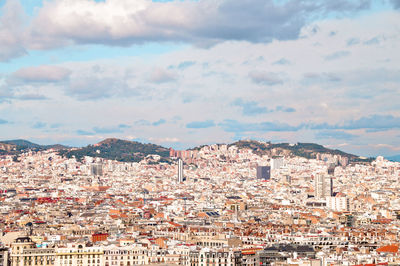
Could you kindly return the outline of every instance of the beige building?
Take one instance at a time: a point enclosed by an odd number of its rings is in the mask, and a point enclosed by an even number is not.
[[[85,266],[100,266],[104,265],[104,252],[102,247],[88,247],[83,243],[76,243],[72,244],[68,244],[66,248],[57,248],[56,253],[55,264],[61,266],[76,266],[80,265]]]
[[[345,211],[345,212],[350,210],[350,202],[348,198],[346,197],[327,197],[326,200],[326,206],[334,211],[338,211],[341,212]]]
[[[55,250],[52,248],[36,248],[36,244],[32,241],[30,237],[18,237],[11,245],[11,265],[30,266],[39,266],[37,265],[45,266],[49,265],[50,266],[54,265],[55,259]]]
[[[24,254],[24,250],[29,249],[31,249],[35,247],[35,243],[28,237],[18,237],[11,245],[11,264],[16,266],[19,265],[24,265],[24,259],[25,261]]]
[[[208,247],[212,248],[214,247],[218,248],[231,247],[241,247],[243,244],[242,240],[236,237],[234,238],[228,238],[224,235],[215,235],[217,236],[206,237],[204,236],[200,237],[196,237],[191,241],[195,244],[200,247]]]
[[[190,252],[189,257],[190,261],[190,265],[195,266],[214,265],[229,266],[238,265],[242,265],[242,255],[241,251],[237,251],[220,249],[215,249],[203,248],[203,249]]]
[[[125,246],[121,247],[112,245],[114,246],[110,246],[104,247],[104,256],[105,266],[109,266],[116,265],[120,266],[122,265],[126,266],[133,265],[140,265],[147,264],[148,259],[147,254],[147,248],[140,246]]]
[[[7,266],[9,265],[9,261],[8,250],[7,248],[0,248],[0,266]]]

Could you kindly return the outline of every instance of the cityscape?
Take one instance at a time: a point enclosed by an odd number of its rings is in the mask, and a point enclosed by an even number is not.
[[[162,163],[160,154],[148,154],[140,162],[124,162],[102,158],[107,151],[105,145],[110,149],[122,140],[108,139],[96,144],[98,157],[85,156],[81,158],[61,156],[59,150],[52,148],[36,151],[21,149],[17,155],[2,155],[0,160],[1,174],[0,206],[1,220],[2,265],[241,265],[400,265],[398,240],[400,232],[400,208],[399,187],[400,163],[389,161],[381,157],[364,159],[339,155],[338,151],[326,149],[324,154],[309,149],[318,145],[296,143],[290,146],[306,146],[313,155],[297,156],[285,148],[267,149],[275,144],[250,140],[229,144],[204,145],[190,150],[169,150],[168,161]]]
[[[400,0],[14,0],[0,0],[0,266],[130,266],[134,265],[237,266],[357,266],[400,265]]]

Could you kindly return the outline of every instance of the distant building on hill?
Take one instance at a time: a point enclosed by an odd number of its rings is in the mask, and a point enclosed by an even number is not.
[[[314,179],[314,184],[315,198],[321,199],[327,197],[329,197],[333,195],[333,179],[322,174],[317,174]]]
[[[91,175],[96,176],[102,176],[103,174],[103,168],[101,163],[95,163],[91,165]]]
[[[256,170],[257,172],[257,179],[269,180],[271,176],[271,167],[269,166],[257,166]]]
[[[178,180],[177,178],[178,183],[182,182],[184,181],[183,168],[183,160],[179,158],[178,161]]]
[[[276,169],[280,169],[283,165],[283,158],[275,158],[271,159],[271,168],[272,170]]]

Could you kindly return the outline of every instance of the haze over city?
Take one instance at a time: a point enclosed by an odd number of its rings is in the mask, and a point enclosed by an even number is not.
[[[0,136],[2,140],[22,138],[42,144],[60,143],[73,146],[92,144],[109,137],[155,143],[179,149],[214,143],[229,143],[241,139],[252,139],[276,142],[312,142],[364,156],[391,155],[400,154],[400,113],[399,109],[400,61],[400,2],[395,0],[323,1],[221,0],[182,1],[110,0],[103,1],[81,0],[42,1],[36,0],[7,0],[0,3]]]

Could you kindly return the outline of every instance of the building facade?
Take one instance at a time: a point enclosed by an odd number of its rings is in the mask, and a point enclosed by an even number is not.
[[[178,161],[178,174],[177,179],[178,183],[179,183],[184,181],[183,166],[183,160],[179,158]]]
[[[332,210],[334,211],[345,212],[346,212],[350,210],[350,203],[349,198],[345,197],[326,197],[326,206]]]
[[[8,249],[6,248],[1,248],[0,246],[0,266],[8,266],[9,264],[9,260]]]
[[[332,196],[333,192],[333,179],[330,177],[326,177],[325,175],[321,174],[317,174],[314,179],[314,189],[315,195],[314,193],[315,198],[320,199],[324,199],[324,198]]]
[[[104,265],[104,253],[103,248],[99,247],[88,247],[87,248],[85,244],[76,243],[72,244],[68,244],[66,248],[57,248],[56,252],[55,265],[66,266],[66,265],[71,266],[75,266],[79,265],[86,266],[100,266]]]
[[[269,166],[257,166],[256,171],[257,179],[269,180],[271,176],[271,167]]]
[[[242,265],[241,260],[242,262],[242,255],[241,251],[225,250],[213,250],[206,248],[199,250],[195,251],[191,251],[189,255],[190,263],[189,265],[194,266],[217,265],[223,266],[227,266]]]

